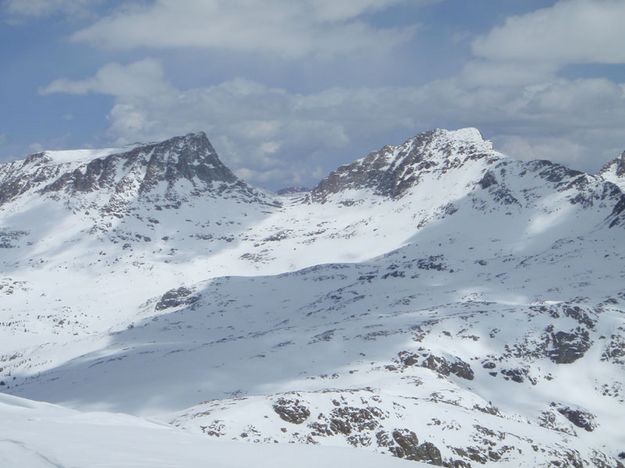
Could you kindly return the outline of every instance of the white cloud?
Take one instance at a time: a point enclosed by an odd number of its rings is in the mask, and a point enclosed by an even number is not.
[[[601,79],[570,80],[556,79],[537,85],[510,87],[468,87],[462,78],[443,80],[416,87],[336,88],[315,93],[299,94],[241,79],[230,80],[214,86],[183,90],[170,86],[156,61],[144,61],[129,65],[106,65],[91,78],[81,81],[60,80],[46,88],[46,92],[105,93],[115,96],[115,103],[109,114],[111,137],[120,143],[157,140],[196,130],[205,130],[226,162],[241,175],[253,182],[273,186],[314,183],[320,167],[329,172],[340,162],[347,162],[385,144],[433,127],[478,126],[506,151],[522,159],[544,158],[572,163],[577,167],[594,169],[621,151],[625,140],[625,86]],[[160,92],[141,92],[135,85],[138,81],[147,89]],[[102,77],[121,77],[119,83],[108,82]],[[116,70],[111,75],[103,70]]]
[[[259,52],[276,53],[284,57],[329,56],[359,52],[383,51],[407,40],[413,33],[414,27],[376,29],[362,19],[362,15],[387,8],[395,4],[404,3],[425,4],[429,0],[300,0],[296,2],[289,0],[186,0],[183,8],[178,0],[157,0],[148,4],[133,4],[122,8],[73,35],[73,40],[112,49],[157,48],[182,48],[186,47],[255,53]]]
[[[543,136],[535,136],[530,138],[513,135],[504,135],[497,138],[498,148],[501,152],[517,158],[529,160],[534,159],[543,159],[571,163],[576,163],[585,156],[586,149],[583,145],[568,138]]]
[[[625,0],[560,0],[554,6],[542,9],[520,16],[509,17],[502,26],[494,28],[486,35],[477,39],[473,44],[473,53],[479,57],[496,61],[524,63],[537,62],[559,66],[570,64],[590,64],[594,63],[613,64],[625,64],[625,30],[623,26],[625,19]]]
[[[150,96],[168,92],[168,85],[164,82],[162,66],[158,61],[151,59],[145,59],[126,66],[115,63],[108,64],[99,69],[95,76],[89,79],[75,81],[64,79],[56,80],[40,90],[40,94],[62,93],[80,95],[91,93],[96,93],[122,97],[123,96]]]
[[[102,2],[102,0],[5,0],[3,5],[6,11],[11,15],[25,17],[39,17],[46,16],[51,14],[60,13],[72,16],[80,15],[84,15],[94,6]]]
[[[625,31],[619,26],[625,16],[625,0],[561,0],[551,7],[511,18],[471,44],[474,54],[458,76],[418,86],[335,88],[304,94],[243,79],[231,79],[215,85],[181,90],[168,83],[159,60],[147,59],[127,65],[109,63],[85,80],[58,79],[42,89],[40,93],[107,94],[116,99],[108,115],[110,137],[119,143],[156,140],[196,130],[206,130],[220,153],[239,175],[251,181],[272,186],[311,183],[321,174],[372,149],[433,127],[479,126],[503,151],[522,159],[547,158],[592,171],[622,150],[625,143],[625,85],[605,79],[563,79],[557,73],[566,64],[625,63]],[[410,36],[411,29],[377,29],[365,22],[364,16],[403,2],[426,4],[429,0],[304,0],[297,2],[281,0],[188,0],[183,8],[173,0],[158,0],[148,3],[130,4],[73,35],[73,39],[115,49],[184,47],[246,52],[265,52],[299,58],[385,50]]]

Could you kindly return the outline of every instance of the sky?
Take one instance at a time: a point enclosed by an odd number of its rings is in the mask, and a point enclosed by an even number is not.
[[[625,149],[625,0],[108,0],[0,0],[0,161],[12,160],[46,149],[105,147],[160,140],[194,131],[205,131],[222,159],[239,176],[256,185],[274,189],[291,185],[312,186],[330,170],[388,144],[398,144],[420,132],[435,128],[477,127],[500,151],[520,159],[549,159],[592,173]]]

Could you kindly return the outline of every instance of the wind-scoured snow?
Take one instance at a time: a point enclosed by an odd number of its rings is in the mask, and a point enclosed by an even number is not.
[[[0,168],[0,391],[78,409],[87,426],[101,416],[111,428],[126,420],[147,451],[161,432],[190,446],[189,458],[213,449],[226,455],[248,441],[287,460],[294,444],[332,446],[327,460],[354,452],[388,454],[374,463],[397,458],[451,466],[616,466],[625,443],[620,427],[625,415],[625,243],[625,196],[608,169],[592,176],[548,161],[518,162],[499,153],[474,129],[429,131],[337,169],[310,191],[276,196],[248,186],[222,164],[204,134],[192,134],[71,164],[32,157]],[[56,419],[38,433],[44,444],[57,423]],[[14,444],[0,451],[30,457]],[[71,411],[32,403],[37,411]],[[13,439],[31,444],[25,434]],[[85,444],[94,440],[86,428]],[[160,424],[140,422],[147,416]]]
[[[122,152],[122,149],[118,148],[106,148],[104,149],[67,150],[47,151],[43,153],[45,157],[49,158],[49,163],[54,164],[67,163],[71,162],[82,163],[114,154]]]

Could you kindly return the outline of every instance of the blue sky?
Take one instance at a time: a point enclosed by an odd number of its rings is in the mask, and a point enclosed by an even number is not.
[[[550,158],[592,172],[625,149],[625,2],[621,0],[315,0],[144,0],[122,2],[101,0],[0,0],[0,105],[0,160],[14,159],[42,149],[110,146],[161,139],[191,131],[205,130],[224,161],[250,182],[272,188],[293,184],[311,185],[333,168],[387,144],[396,143],[429,128],[475,126],[502,151],[523,159]]]

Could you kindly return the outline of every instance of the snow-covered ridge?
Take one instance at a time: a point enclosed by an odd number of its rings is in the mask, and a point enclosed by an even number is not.
[[[174,138],[161,142],[120,149],[61,151],[38,153],[22,160],[0,166],[0,207],[3,203],[21,198],[47,196],[64,198],[76,208],[84,208],[86,202],[93,209],[99,209],[102,216],[113,214],[118,217],[130,204],[146,198],[153,204],[159,200],[166,201],[168,205],[176,205],[189,198],[205,194],[226,192],[246,198],[262,201],[267,197],[260,191],[253,189],[239,179],[221,162],[204,132]]]
[[[274,197],[244,183],[220,162],[205,134],[192,134],[88,159],[56,163],[44,155],[0,166],[0,392],[72,407],[82,412],[0,396],[0,419],[11,422],[0,438],[19,442],[0,445],[0,464],[46,466],[39,453],[57,465],[88,466],[84,453],[118,464],[154,456],[166,465],[197,466],[197,457],[235,466],[249,464],[247,455],[233,462],[232,451],[260,458],[268,456],[327,465],[394,466],[398,458],[448,466],[616,466],[625,442],[620,427],[625,416],[625,243],[625,194],[615,183],[547,161],[522,162],[500,155],[475,129],[427,131],[396,146],[388,146],[332,173],[313,191]],[[91,448],[93,452],[59,442],[63,437]],[[102,454],[102,438],[110,438],[115,449]],[[345,447],[357,448],[350,462]],[[135,453],[125,440],[138,440]],[[146,415],[161,425],[138,418]]]
[[[146,142],[144,143],[139,142],[115,147],[99,148],[70,149],[62,150],[45,150],[28,156],[23,160],[14,161],[17,163],[38,160],[45,164],[54,165],[60,164],[75,163],[80,164],[112,155],[126,153],[136,148],[151,146],[159,144],[161,142]],[[198,132],[194,133],[190,133],[181,137],[174,137],[175,140],[185,141],[207,139],[205,132]]]
[[[467,128],[453,131],[440,129],[420,134],[397,146],[387,146],[347,165],[340,167],[323,180],[312,192],[312,199],[323,202],[330,196],[348,189],[353,190],[366,189],[378,195],[399,198],[403,196],[427,175],[439,177],[446,173],[466,166],[466,171],[470,171],[478,166],[484,168],[505,156],[493,150],[491,141],[484,140],[478,129]]]
[[[112,154],[121,153],[125,149],[117,147],[117,148],[92,149],[72,150],[61,150],[45,151],[42,153],[45,160],[51,164],[74,163],[81,163],[91,161],[91,160],[108,156]]]

